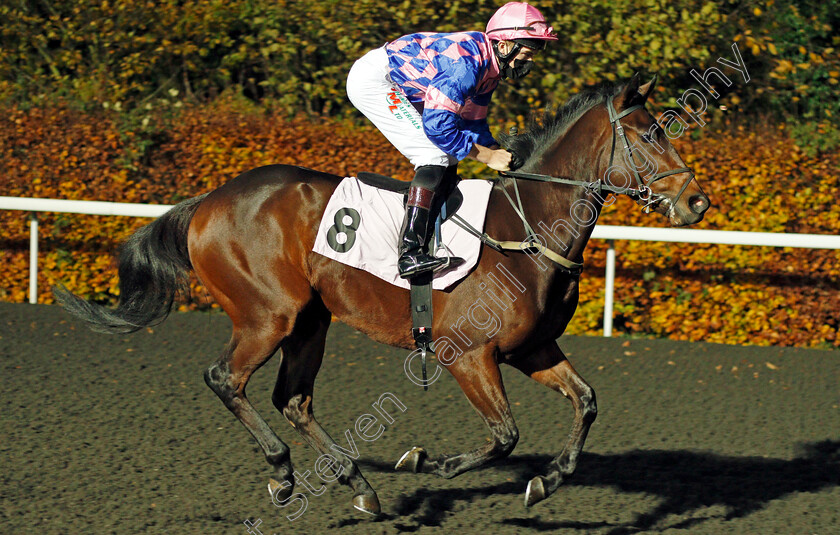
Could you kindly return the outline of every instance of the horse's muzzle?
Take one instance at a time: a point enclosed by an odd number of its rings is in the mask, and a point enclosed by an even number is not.
[[[671,207],[668,213],[669,218],[672,225],[679,227],[695,224],[703,220],[705,212],[710,208],[710,201],[706,195],[701,192],[692,195],[683,203]]]

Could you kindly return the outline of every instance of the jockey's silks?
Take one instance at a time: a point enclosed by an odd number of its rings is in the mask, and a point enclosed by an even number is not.
[[[499,66],[489,39],[481,32],[457,33],[417,33],[404,36],[384,46],[389,57],[390,79],[406,96],[413,105],[422,109],[422,121],[425,134],[440,149],[460,161],[466,158],[473,145],[493,146],[498,144],[490,133],[486,118],[488,106],[500,79]]]

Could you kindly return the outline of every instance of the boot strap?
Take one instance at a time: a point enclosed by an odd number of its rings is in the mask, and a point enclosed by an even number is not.
[[[434,194],[433,190],[417,187],[411,187],[409,191],[406,206],[415,206],[426,210],[430,210]]]

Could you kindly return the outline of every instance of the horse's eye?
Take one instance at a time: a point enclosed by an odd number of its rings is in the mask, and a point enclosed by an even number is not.
[[[642,134],[641,138],[644,143],[652,143],[657,142],[656,140],[661,143],[663,140],[664,132],[661,128],[657,127],[654,131],[653,137],[648,133]]]

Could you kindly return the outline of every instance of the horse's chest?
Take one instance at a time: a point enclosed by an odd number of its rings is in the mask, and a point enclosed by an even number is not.
[[[558,280],[547,294],[549,297],[544,304],[544,320],[550,327],[558,330],[556,337],[561,334],[572,317],[577,307],[579,298],[579,282],[578,278],[566,277],[561,280]]]

